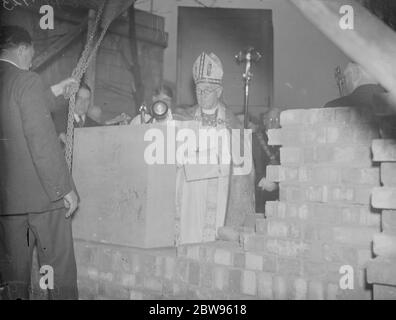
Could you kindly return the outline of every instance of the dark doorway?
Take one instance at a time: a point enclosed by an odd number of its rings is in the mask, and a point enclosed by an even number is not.
[[[193,7],[178,7],[178,30],[177,103],[182,104],[196,104],[192,75],[192,67],[195,60],[203,51],[215,53],[223,63],[224,71],[224,102],[236,113],[243,110],[243,80],[242,75],[246,66],[236,64],[235,54],[251,45],[260,52],[262,56],[261,60],[252,66],[253,77],[250,89],[249,107],[252,114],[257,115],[268,110],[273,100],[273,37],[272,10],[249,9],[198,8]]]

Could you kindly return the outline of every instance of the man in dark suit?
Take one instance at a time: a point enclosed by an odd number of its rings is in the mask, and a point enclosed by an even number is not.
[[[59,299],[77,299],[76,266],[72,239],[71,216],[78,206],[78,197],[49,112],[54,106],[54,97],[62,94],[74,79],[67,79],[46,90],[38,74],[28,71],[34,54],[34,50],[31,37],[25,29],[15,26],[3,26],[0,30],[0,143],[0,277],[3,296],[13,299],[28,299],[29,292],[33,247],[37,245],[40,266],[49,266],[53,271],[53,288],[48,280],[49,287],[40,287],[48,290],[51,297]]]

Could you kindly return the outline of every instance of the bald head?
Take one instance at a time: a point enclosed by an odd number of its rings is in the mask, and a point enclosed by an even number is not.
[[[378,83],[363,67],[356,63],[350,61],[344,71],[347,93],[349,94],[353,92],[356,88],[362,85],[369,84],[376,84]]]

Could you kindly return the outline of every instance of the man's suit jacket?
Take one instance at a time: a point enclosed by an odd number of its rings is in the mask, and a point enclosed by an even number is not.
[[[0,61],[0,82],[1,98],[0,111],[0,214],[19,214],[49,211],[64,206],[63,197],[75,187],[68,170],[64,155],[61,148],[49,110],[54,107],[54,96],[45,90],[41,79],[38,74],[22,70],[7,62]]]

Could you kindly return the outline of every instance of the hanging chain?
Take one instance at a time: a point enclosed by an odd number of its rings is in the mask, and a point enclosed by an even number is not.
[[[72,76],[77,82],[71,86],[67,94],[66,98],[69,98],[69,110],[68,115],[67,128],[65,152],[66,161],[69,169],[71,172],[72,166],[73,141],[74,135],[74,118],[75,110],[76,94],[80,86],[80,82],[89,65],[96,53],[110,25],[112,20],[110,18],[103,27],[102,31],[92,50],[90,50],[92,46],[95,35],[98,28],[99,22],[103,12],[105,5],[106,1],[104,0],[101,5],[97,13],[95,21],[91,31],[90,32],[86,45],[76,67],[72,72]]]

